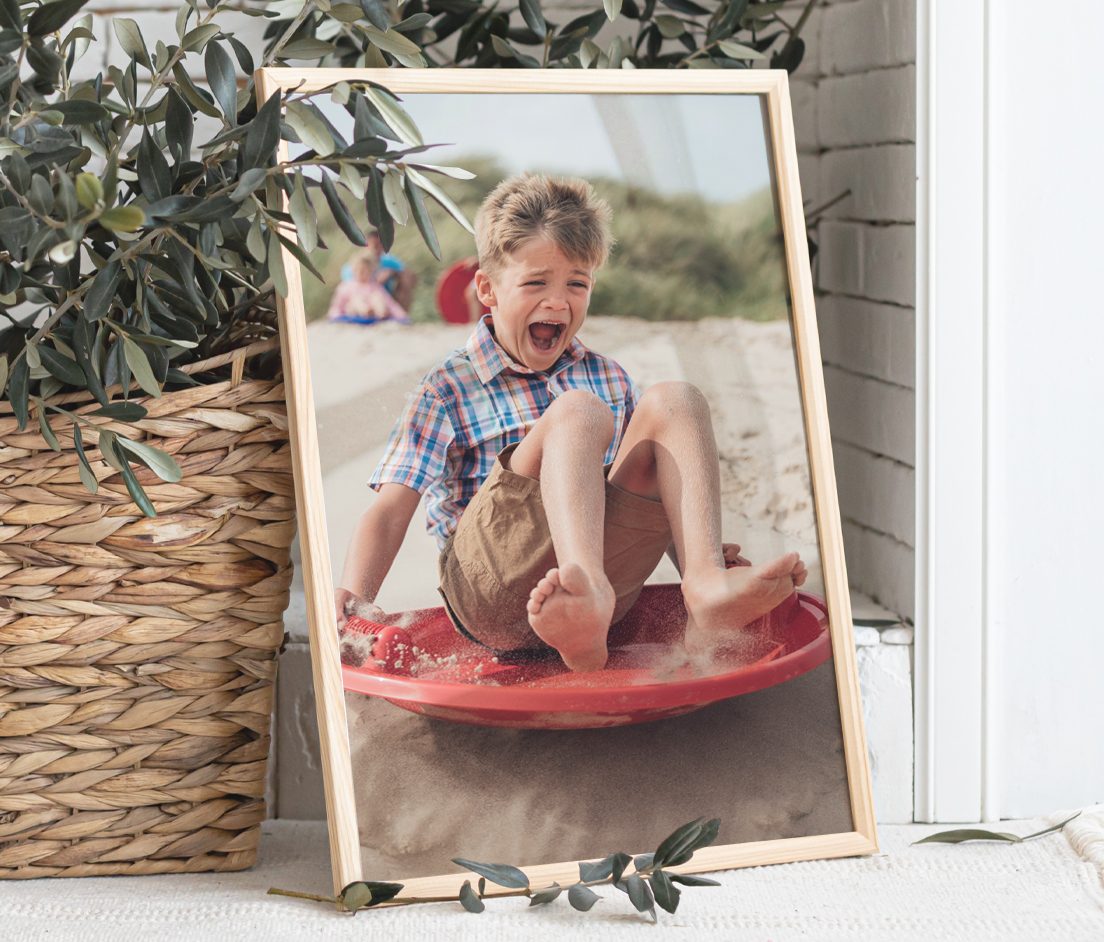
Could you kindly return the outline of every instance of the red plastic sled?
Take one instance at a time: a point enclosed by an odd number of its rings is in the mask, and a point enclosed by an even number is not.
[[[630,613],[610,632],[610,657],[604,670],[586,673],[569,671],[551,648],[547,657],[507,659],[458,634],[442,608],[422,609],[402,616],[403,626],[378,624],[355,616],[348,617],[342,648],[344,689],[379,697],[418,714],[474,725],[546,729],[601,728],[645,722],[689,713],[709,704],[783,683],[824,663],[830,656],[827,610],[821,598],[797,591],[770,613],[734,634],[735,645],[713,657],[707,673],[689,664],[676,645],[683,635],[686,618],[679,585],[647,585]]]
[[[471,322],[472,318],[465,292],[471,282],[478,267],[477,261],[460,260],[447,269],[438,281],[436,292],[436,304],[443,320],[449,323],[464,324]],[[489,308],[483,307],[484,313],[489,313]]]

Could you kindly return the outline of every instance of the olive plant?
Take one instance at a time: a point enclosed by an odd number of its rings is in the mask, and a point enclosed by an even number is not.
[[[420,162],[428,146],[397,98],[378,82],[338,83],[328,91],[354,122],[348,141],[307,94],[279,91],[258,105],[254,84],[255,69],[283,65],[407,67],[745,68],[764,58],[774,67],[796,68],[804,48],[799,34],[815,1],[788,13],[779,2],[667,0],[604,0],[601,7],[563,22],[542,10],[539,0],[523,0],[516,10],[495,0],[358,0],[282,0],[270,3],[182,0],[175,17],[175,42],[148,44],[136,20],[114,15],[109,24],[127,61],[83,78],[77,64],[105,40],[92,30],[110,28],[83,10],[89,0],[0,0],[0,94],[7,102],[0,128],[0,397],[8,400],[22,430],[34,418],[49,446],[61,450],[47,417],[52,412],[70,415],[81,478],[93,493],[98,483],[84,448],[90,430],[104,460],[121,474],[131,496],[146,515],[156,514],[131,465],[146,466],[165,481],[179,480],[182,471],[170,455],[117,430],[147,415],[131,388],[153,397],[189,385],[222,381],[225,371],[185,372],[180,367],[275,334],[274,294],[288,292],[281,247],[318,278],[309,255],[319,244],[316,207],[324,204],[351,243],[366,243],[350,205],[360,203],[388,249],[397,224],[413,223],[434,255],[440,252],[426,202],[435,201],[463,227],[471,224],[435,181],[441,174],[468,179],[466,171]],[[266,19],[263,49],[257,57],[226,23],[241,13]],[[58,403],[56,393],[85,391],[99,408],[78,413]],[[603,47],[596,41],[604,24],[615,28],[635,20],[635,40],[620,31]],[[255,375],[274,370],[276,356],[250,362]],[[298,144],[291,159],[277,160],[280,139]],[[112,419],[111,430],[93,417]]]

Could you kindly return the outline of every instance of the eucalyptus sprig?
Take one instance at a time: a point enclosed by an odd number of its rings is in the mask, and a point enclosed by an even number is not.
[[[1054,825],[1030,834],[1022,836],[1009,832],[1002,832],[979,828],[962,828],[938,832],[913,842],[913,844],[934,843],[957,844],[975,841],[990,841],[1011,844],[1022,843],[1060,831],[1070,822],[1081,814],[1080,810],[1067,818]]]
[[[549,904],[565,893],[571,908],[588,913],[602,898],[592,887],[610,885],[627,895],[635,910],[649,915],[654,924],[657,920],[656,905],[668,913],[676,912],[681,896],[680,886],[716,886],[718,881],[669,870],[689,862],[696,851],[713,843],[719,831],[720,820],[699,818],[680,827],[660,843],[655,852],[634,857],[619,851],[600,860],[579,863],[579,880],[565,887],[557,883],[534,888],[524,871],[512,865],[483,863],[463,858],[453,858],[452,862],[480,876],[475,886],[466,879],[456,895],[398,898],[404,884],[375,881],[359,881],[349,884],[335,897],[270,887],[268,893],[335,904],[350,914],[366,908],[401,906],[423,903],[457,901],[469,912],[480,913],[485,911],[485,898],[528,897],[530,907]],[[505,889],[486,894],[488,881]]]

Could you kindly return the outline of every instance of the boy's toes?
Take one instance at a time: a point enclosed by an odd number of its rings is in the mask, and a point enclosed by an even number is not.
[[[761,576],[768,579],[783,577],[796,574],[796,568],[801,560],[797,552],[790,552],[762,565]]]

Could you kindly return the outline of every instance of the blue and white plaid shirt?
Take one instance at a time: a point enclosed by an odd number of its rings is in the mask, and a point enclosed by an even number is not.
[[[376,490],[385,483],[400,483],[426,495],[428,529],[442,549],[466,507],[492,469],[496,456],[507,446],[519,442],[558,395],[572,389],[589,391],[608,403],[615,417],[615,434],[604,459],[608,464],[613,460],[639,397],[637,387],[619,363],[591,351],[576,338],[548,372],[538,372],[514,361],[495,341],[490,315],[483,316],[464,348],[457,349],[424,377],[392,431],[385,453],[368,483]]]

